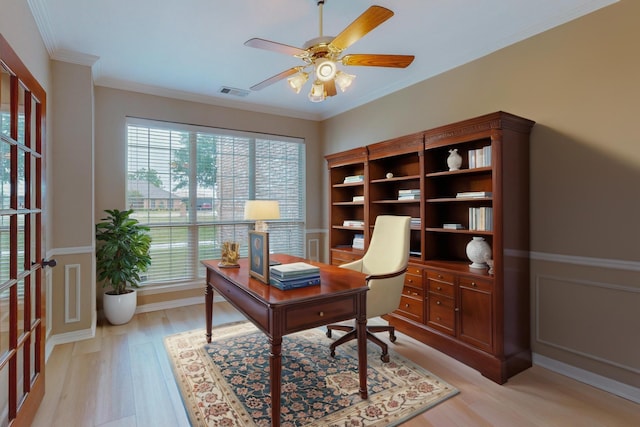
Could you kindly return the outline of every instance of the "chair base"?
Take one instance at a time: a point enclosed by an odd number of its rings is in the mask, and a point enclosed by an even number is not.
[[[367,326],[366,329],[367,339],[378,345],[382,351],[381,360],[385,363],[389,362],[390,359],[388,353],[388,345],[373,334],[381,332],[389,332],[389,339],[393,344],[396,340],[395,329],[393,326],[388,325],[386,326]],[[330,346],[331,356],[335,358],[335,350],[339,345],[357,338],[357,331],[355,327],[343,325],[327,325],[327,330],[326,334],[330,339],[332,335],[332,330],[337,330],[344,331],[347,333],[335,341]]]

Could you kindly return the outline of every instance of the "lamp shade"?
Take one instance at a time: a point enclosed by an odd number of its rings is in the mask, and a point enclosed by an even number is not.
[[[244,213],[244,220],[264,220],[279,219],[280,217],[279,202],[275,200],[247,200],[245,204]]]

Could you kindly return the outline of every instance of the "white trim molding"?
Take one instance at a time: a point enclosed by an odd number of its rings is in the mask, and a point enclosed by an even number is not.
[[[537,365],[573,379],[637,403],[640,403],[640,389],[582,369],[573,366],[533,352],[533,363]]]
[[[640,271],[640,261],[632,261],[612,259],[597,258],[548,253],[531,251],[529,256],[533,260],[537,260],[567,264],[579,265],[583,266],[615,269],[619,270],[636,271]]]
[[[81,273],[80,275],[81,268],[81,264],[67,264],[65,267],[64,283],[65,299],[65,323],[75,323],[81,321]],[[72,303],[72,296],[74,301],[76,302]]]

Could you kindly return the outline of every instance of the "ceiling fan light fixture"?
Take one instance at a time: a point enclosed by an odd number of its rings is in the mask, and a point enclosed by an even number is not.
[[[335,82],[341,90],[344,93],[351,84],[356,77],[355,75],[349,74],[341,71],[337,71],[335,78]]]
[[[316,64],[316,75],[317,79],[324,82],[332,80],[335,76],[337,72],[337,66],[335,62],[327,58],[323,58],[316,61],[315,66]]]
[[[311,90],[308,96],[310,101],[313,102],[320,102],[324,101],[326,97],[325,90],[323,83],[319,81],[317,81],[312,85]]]
[[[296,92],[294,93],[300,93],[301,90],[304,85],[307,81],[309,77],[309,74],[305,72],[301,71],[300,72],[296,74],[289,78],[288,79],[288,83],[291,88]]]

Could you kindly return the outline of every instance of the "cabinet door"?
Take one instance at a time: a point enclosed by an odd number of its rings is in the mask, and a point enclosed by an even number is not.
[[[480,280],[464,278],[460,278],[459,283],[459,315],[460,323],[459,336],[460,340],[477,347],[485,350],[492,351],[494,342],[493,337],[493,329],[492,286],[492,282]]]

